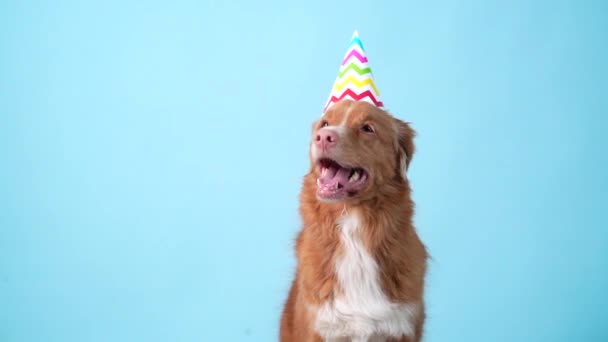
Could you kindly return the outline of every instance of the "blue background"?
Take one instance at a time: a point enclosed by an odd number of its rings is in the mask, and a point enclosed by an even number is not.
[[[608,3],[601,1],[507,1],[350,2],[312,1],[289,3],[282,1],[231,2],[13,1],[0,1],[0,341],[276,341],[279,315],[294,268],[292,244],[300,223],[297,212],[300,179],[306,173],[310,123],[320,115],[353,29],[359,30],[385,104],[396,116],[412,122],[419,134],[410,176],[417,204],[417,229],[433,256],[427,281],[428,317],[425,341],[606,341],[608,337],[608,224],[608,152]]]

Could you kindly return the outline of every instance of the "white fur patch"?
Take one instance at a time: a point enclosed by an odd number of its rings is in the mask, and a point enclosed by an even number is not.
[[[332,125],[322,128],[322,130],[332,130],[338,134],[339,138],[343,138],[346,133],[346,126],[342,125]]]
[[[419,311],[419,307],[416,303],[408,304],[391,303],[381,289],[378,279],[378,265],[366,249],[358,235],[361,228],[361,220],[356,210],[345,214],[339,222],[341,229],[341,240],[344,247],[344,256],[336,262],[336,274],[343,293],[331,302],[327,302],[317,308],[315,326],[316,331],[327,341],[341,341],[345,339],[359,342],[384,341],[386,337],[414,336],[414,321]]]
[[[348,117],[350,116],[352,109],[353,111],[354,106],[351,104],[348,108],[345,114],[344,115],[342,122],[341,121],[340,126],[346,126],[347,120],[348,122]]]

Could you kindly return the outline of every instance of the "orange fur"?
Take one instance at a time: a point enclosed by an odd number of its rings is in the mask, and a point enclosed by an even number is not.
[[[409,165],[414,152],[414,132],[409,125],[393,117],[383,110],[364,102],[341,101],[330,108],[313,127],[313,135],[325,124],[346,126],[346,135],[339,142],[336,153],[342,162],[363,167],[370,173],[366,187],[352,196],[335,203],[328,203],[318,199],[316,193],[319,168],[311,156],[311,167],[304,179],[300,199],[300,213],[303,220],[303,227],[296,240],[297,271],[281,318],[280,341],[285,342],[323,341],[314,329],[315,311],[310,309],[331,301],[343,291],[338,283],[335,269],[336,261],[343,253],[337,221],[346,210],[356,210],[361,214],[364,229],[360,233],[363,244],[378,266],[378,280],[386,297],[393,303],[419,303],[421,307],[415,323],[415,333],[413,337],[394,337],[386,341],[403,341],[416,342],[421,340],[424,317],[423,294],[427,255],[425,248],[418,237],[412,222],[414,204],[411,199],[409,183],[401,165]],[[365,124],[371,124],[374,128],[374,134],[363,133],[360,127]]]

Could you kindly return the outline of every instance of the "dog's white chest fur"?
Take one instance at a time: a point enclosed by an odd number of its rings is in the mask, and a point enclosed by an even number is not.
[[[342,291],[333,301],[324,303],[316,309],[315,331],[327,341],[333,341],[350,340],[358,342],[367,341],[384,341],[386,337],[414,336],[414,321],[419,309],[418,304],[391,303],[381,289],[378,277],[378,265],[366,249],[359,236],[360,225],[361,221],[358,213],[354,211],[346,214],[338,223],[341,229],[341,240],[345,254],[336,262],[336,272],[338,281]]]

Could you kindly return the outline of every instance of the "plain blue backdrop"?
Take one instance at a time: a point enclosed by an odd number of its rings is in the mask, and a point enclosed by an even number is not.
[[[306,173],[310,123],[319,116],[354,28],[359,30],[385,104],[397,117],[412,122],[418,133],[418,151],[409,172],[417,205],[416,225],[432,256],[427,284],[426,341],[608,341],[608,204],[608,3],[604,1],[487,1],[365,2],[299,1],[212,2],[190,1],[5,1],[0,1],[0,342],[43,341],[272,341],[277,339],[279,315],[294,268],[293,239],[300,226],[296,202],[302,176]]]

